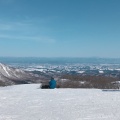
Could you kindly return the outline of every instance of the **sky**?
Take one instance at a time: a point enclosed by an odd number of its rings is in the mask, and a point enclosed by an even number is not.
[[[120,0],[0,0],[0,56],[21,57],[101,57],[120,58]]]

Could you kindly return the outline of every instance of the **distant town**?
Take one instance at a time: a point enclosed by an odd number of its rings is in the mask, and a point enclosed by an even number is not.
[[[31,71],[35,73],[47,75],[51,76],[52,75],[57,75],[57,76],[65,74],[78,75],[93,75],[97,76],[101,75],[102,76],[115,77],[119,78],[120,76],[120,58],[47,58],[29,57],[0,57],[0,62],[11,66],[16,68],[20,68],[26,71]]]
[[[27,67],[21,66],[22,68],[23,69],[27,71],[33,71],[35,73],[39,73],[49,75],[58,75],[65,74],[78,75],[78,74],[86,76],[84,75],[90,75],[97,76],[101,75],[102,76],[115,77],[120,78],[120,64],[77,64],[79,63],[75,64],[71,64],[67,63],[69,64],[59,65],[48,64],[32,65],[29,66],[29,64]]]

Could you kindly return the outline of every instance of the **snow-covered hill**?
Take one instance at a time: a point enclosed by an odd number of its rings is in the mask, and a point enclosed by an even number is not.
[[[6,85],[7,85],[19,83],[36,82],[34,81],[39,78],[37,77],[39,76],[36,76],[33,74],[29,72],[24,71],[20,69],[18,69],[5,65],[1,63],[0,64],[0,84],[1,82]]]
[[[38,84],[29,84],[25,85],[18,85],[6,87],[1,87],[0,90],[0,120],[120,120],[120,91],[105,91],[94,89],[52,89],[54,90],[46,89],[38,89],[40,85]]]

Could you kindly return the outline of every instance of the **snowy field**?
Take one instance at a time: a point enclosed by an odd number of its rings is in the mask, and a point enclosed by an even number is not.
[[[51,89],[53,90],[47,89],[38,89],[40,85],[38,84],[31,84],[27,85],[20,85],[5,87],[1,87],[0,90],[0,120],[120,120],[120,91],[105,91],[94,89]]]

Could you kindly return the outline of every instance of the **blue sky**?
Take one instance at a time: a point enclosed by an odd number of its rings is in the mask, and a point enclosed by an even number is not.
[[[28,57],[111,57],[116,58],[120,57],[120,0],[0,0],[0,56]]]

